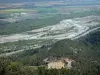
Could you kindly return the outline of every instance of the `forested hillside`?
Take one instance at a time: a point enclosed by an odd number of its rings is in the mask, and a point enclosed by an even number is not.
[[[91,43],[87,41],[88,42],[74,41],[69,40],[65,39],[67,40],[62,40],[57,42],[51,46],[43,46],[40,48],[38,48],[34,50],[30,50],[26,51],[21,54],[21,53],[17,55],[17,54],[15,55],[3,58],[0,59],[1,60],[0,63],[1,63],[0,70],[1,75],[16,75],[14,74],[19,75],[67,75],[65,74],[72,75],[81,75],[79,74],[84,75],[95,75],[93,74],[99,75],[100,73],[100,63],[99,65],[100,59],[99,60],[100,56],[100,49],[99,51],[100,47],[100,42],[97,42],[96,45],[94,45]],[[75,60],[75,63],[72,64],[73,68],[69,70],[63,69],[59,70],[55,69],[46,69],[46,64],[42,61],[46,58],[49,57],[52,56],[58,58],[64,57],[68,57]],[[94,35],[90,38],[96,37],[100,37],[96,35]],[[48,50],[48,47],[50,47],[52,48]],[[96,41],[99,38],[95,38]],[[93,33],[96,34],[98,33]],[[42,65],[44,66],[41,66]]]

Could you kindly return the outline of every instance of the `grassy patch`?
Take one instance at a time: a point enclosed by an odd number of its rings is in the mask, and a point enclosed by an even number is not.
[[[20,12],[25,12],[27,10],[23,9],[8,9],[4,10],[0,10],[5,13],[9,13]]]
[[[58,11],[54,8],[38,8],[34,9],[41,13],[56,13]]]

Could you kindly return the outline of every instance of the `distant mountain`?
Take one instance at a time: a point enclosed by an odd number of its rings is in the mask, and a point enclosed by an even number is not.
[[[0,3],[10,3],[14,2],[12,3],[24,2],[29,2],[42,1],[61,1],[59,0],[0,0]],[[98,0],[64,0],[62,1],[67,1],[71,2],[76,1],[76,2],[80,1],[84,2],[82,1],[87,1],[85,2],[90,1],[100,1]]]
[[[30,2],[43,1],[55,1],[53,0],[0,0],[0,3],[13,3],[26,2]],[[54,0],[57,1],[59,0]]]

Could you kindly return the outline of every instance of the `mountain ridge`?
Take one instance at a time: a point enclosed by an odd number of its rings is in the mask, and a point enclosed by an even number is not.
[[[9,2],[13,3],[26,2],[31,2],[42,1],[40,2],[45,1],[61,1],[59,0],[33,0],[35,1],[31,0],[1,0],[0,3],[11,3]],[[90,2],[94,1],[92,2],[96,1],[100,1],[98,0],[64,0],[62,1],[74,2],[85,2],[92,1]]]

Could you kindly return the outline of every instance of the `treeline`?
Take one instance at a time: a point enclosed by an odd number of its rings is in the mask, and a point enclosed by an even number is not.
[[[83,43],[79,41],[63,40],[57,42],[51,47],[52,48],[48,50],[48,47],[44,46],[40,48],[24,51],[23,53],[16,54],[5,58],[3,58],[0,60],[0,64],[1,70],[0,69],[1,74],[0,75],[100,75],[100,62],[99,64],[100,60],[100,46],[99,48],[100,43],[97,44],[99,45],[92,45],[87,43]],[[45,68],[46,66],[47,67],[45,63],[42,61],[46,58],[50,56],[53,56],[58,58],[63,57],[68,57],[76,61],[72,64],[73,68],[70,70],[60,69],[62,70],[51,69],[49,70]],[[40,67],[42,66],[40,65],[44,65],[44,67]],[[4,73],[6,74],[3,74]]]
[[[74,68],[69,70],[63,69],[65,68],[59,69],[47,69],[44,67],[40,67],[30,66],[26,66],[18,62],[13,62],[13,61],[2,58],[0,58],[0,75],[100,75],[100,66],[95,66],[97,67],[92,66],[94,67],[87,69],[89,70],[84,71],[84,69],[83,70],[81,69],[76,69]],[[82,67],[80,68],[85,68],[86,67]]]

